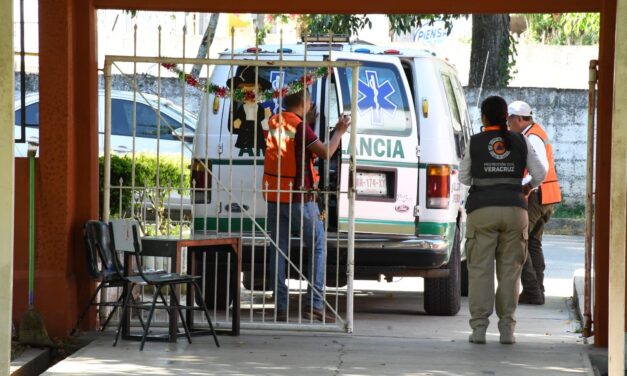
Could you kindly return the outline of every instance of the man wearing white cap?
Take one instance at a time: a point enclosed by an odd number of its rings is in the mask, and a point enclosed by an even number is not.
[[[521,275],[523,290],[519,297],[519,304],[531,304],[540,305],[544,304],[544,284],[543,286],[545,264],[542,248],[542,239],[544,227],[553,213],[555,204],[561,202],[561,194],[554,163],[553,151],[546,132],[544,128],[533,120],[531,107],[523,101],[514,101],[508,107],[508,124],[511,130],[527,136],[543,165],[547,170],[546,178],[538,189],[531,190],[528,200],[529,231],[528,242],[528,256]],[[530,189],[527,184],[531,176],[526,176],[523,180],[526,190]]]

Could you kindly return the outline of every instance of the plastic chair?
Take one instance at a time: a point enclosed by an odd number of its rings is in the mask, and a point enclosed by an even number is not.
[[[100,331],[104,331],[117,309],[123,306],[125,296],[122,292],[116,301],[108,301],[100,302],[96,301],[99,293],[102,289],[113,288],[124,288],[126,283],[125,281],[115,268],[116,261],[118,261],[116,253],[112,251],[109,229],[106,223],[99,221],[92,220],[85,223],[83,230],[88,273],[92,280],[98,283],[97,287],[87,304],[80,315],[71,332],[72,336],[76,331],[91,306],[104,307],[114,307],[111,311],[104,322],[101,326]],[[143,328],[145,326],[140,314],[138,318]]]
[[[154,293],[146,324],[143,328],[140,350],[142,351],[147,338],[155,308],[166,309],[170,315],[178,313],[188,341],[191,345],[191,337],[189,329],[182,311],[187,310],[203,310],[216,346],[220,346],[206,305],[203,299],[198,300],[199,307],[195,307],[192,302],[188,302],[186,306],[181,305],[176,295],[176,286],[183,285],[195,289],[196,294],[201,295],[200,287],[196,281],[201,276],[183,275],[178,273],[150,274],[143,271],[141,259],[141,243],[139,233],[139,226],[136,220],[117,220],[110,222],[109,229],[111,236],[113,249],[117,251],[131,253],[134,257],[137,268],[137,274],[127,276],[122,272],[120,263],[114,262],[114,266],[117,270],[118,274],[122,275],[128,286],[126,291],[131,291],[134,286],[154,286]],[[132,306],[130,302],[130,294],[126,294],[123,306],[122,320],[120,320],[113,345],[117,344],[127,309]],[[161,291],[164,286],[169,286],[171,300],[170,305]],[[161,298],[162,306],[157,306],[157,297]],[[170,332],[170,336],[176,335]]]

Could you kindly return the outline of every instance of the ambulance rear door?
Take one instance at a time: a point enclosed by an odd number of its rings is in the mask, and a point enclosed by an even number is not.
[[[418,198],[419,158],[417,121],[409,84],[401,62],[398,56],[338,52],[332,54],[332,59],[340,61],[347,60],[360,62],[356,112],[351,110],[352,68],[336,68],[334,74],[334,87],[338,105],[335,113],[329,111],[329,125],[337,123],[337,116],[342,113],[352,113],[357,126],[356,145],[350,145],[349,131],[344,136],[342,142],[342,163],[340,169],[340,192],[347,192],[349,185],[349,165],[350,147],[354,148],[357,164],[355,187],[355,229],[357,233],[403,235],[415,235],[418,221]],[[348,195],[344,193],[340,195],[338,214],[339,231],[348,231]]]

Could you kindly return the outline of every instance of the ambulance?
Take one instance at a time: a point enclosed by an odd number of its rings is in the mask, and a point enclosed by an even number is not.
[[[333,74],[315,78],[309,89],[319,112],[314,128],[322,141],[328,136],[327,123],[332,127],[342,113],[351,113],[357,117],[355,150],[356,172],[354,211],[355,232],[354,279],[384,280],[391,281],[396,277],[424,277],[424,311],[434,315],[454,315],[460,310],[460,297],[467,288],[463,251],[463,242],[466,216],[463,207],[467,191],[458,183],[459,165],[472,132],[472,126],[462,87],[453,66],[433,53],[422,50],[400,50],[368,44],[315,42],[281,46],[265,46],[224,52],[220,58],[242,60],[239,66],[216,65],[210,79],[212,86],[227,87],[257,69],[247,65],[247,60],[270,60],[317,61],[331,60],[360,62],[356,110],[351,108],[352,68],[333,68]],[[194,231],[198,233],[234,233],[243,235],[244,257],[243,262],[244,286],[257,289],[263,278],[263,252],[267,245],[250,239],[261,237],[253,222],[264,223],[266,204],[260,191],[249,188],[262,186],[264,150],[258,146],[264,140],[244,134],[244,127],[233,133],[230,121],[236,121],[237,111],[231,109],[232,100],[216,91],[207,93],[203,99],[195,136],[191,168],[192,172]],[[349,218],[347,195],[340,195],[338,199],[329,199],[325,214],[328,225],[327,238],[327,260],[339,260],[339,272],[327,270],[327,284],[341,285],[346,282],[346,253]],[[341,151],[329,161],[328,172],[323,160],[316,166],[321,176],[320,187],[347,192],[349,180],[350,131],[342,139]],[[269,64],[258,68],[256,84],[265,90],[303,77],[303,67],[282,67]],[[255,117],[262,129],[269,116],[278,112],[278,100],[269,100],[260,104]],[[329,281],[336,274],[339,280]]]

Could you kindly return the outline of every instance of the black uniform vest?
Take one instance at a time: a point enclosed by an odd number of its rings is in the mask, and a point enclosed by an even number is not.
[[[505,143],[499,131],[487,131],[471,136],[469,149],[471,160],[471,173],[473,180],[473,184],[470,189],[466,205],[467,213],[480,208],[491,206],[515,206],[527,209],[527,203],[524,196],[521,183],[526,168],[527,150],[527,145],[522,135],[512,132],[508,132],[511,147],[507,150]]]

